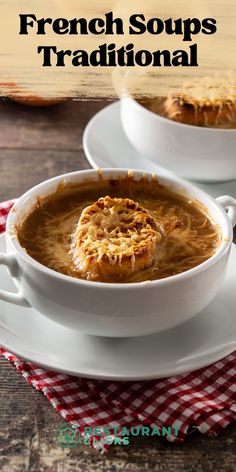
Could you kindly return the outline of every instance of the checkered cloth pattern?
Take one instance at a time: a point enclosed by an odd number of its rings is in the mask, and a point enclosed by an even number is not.
[[[195,429],[207,435],[216,435],[236,419],[236,352],[212,365],[194,372],[162,380],[126,382],[103,381],[78,378],[46,370],[20,359],[1,348],[0,353],[7,359],[14,364],[17,370],[22,374],[29,384],[33,385],[37,390],[42,391],[54,408],[69,422],[82,431],[86,427],[94,428],[106,426],[110,428],[123,427],[128,428],[142,426],[157,427],[161,430],[163,426],[172,428],[172,433],[166,437],[171,442],[182,442],[187,434]],[[13,203],[9,201],[0,204],[0,232],[4,232],[7,215]],[[178,430],[178,434],[173,434],[174,427]]]

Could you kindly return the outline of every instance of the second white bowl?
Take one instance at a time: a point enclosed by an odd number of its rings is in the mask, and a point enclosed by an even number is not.
[[[123,98],[121,101],[121,119],[124,130],[132,145],[140,152],[157,164],[167,168],[179,176],[193,180],[210,182],[231,180],[236,178],[236,157],[235,153],[236,145],[236,129],[226,129],[206,128],[179,123],[167,119],[150,111],[136,101],[132,98]]]

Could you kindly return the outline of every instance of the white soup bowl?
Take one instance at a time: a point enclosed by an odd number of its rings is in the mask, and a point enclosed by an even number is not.
[[[190,319],[206,307],[216,295],[222,285],[232,242],[233,234],[232,226],[236,224],[236,202],[233,198],[226,196],[215,200],[200,189],[175,177],[158,177],[159,182],[177,193],[187,195],[192,200],[197,200],[206,207],[209,214],[219,227],[222,234],[222,241],[213,256],[193,269],[164,279],[134,283],[103,283],[83,280],[64,275],[44,266],[29,256],[19,243],[15,229],[35,205],[39,197],[44,197],[56,191],[61,181],[71,184],[87,181],[97,181],[100,177],[97,170],[85,170],[59,176],[42,183],[31,189],[18,199],[11,210],[7,220],[6,234],[7,254],[0,254],[0,263],[7,267],[18,289],[18,293],[11,293],[1,290],[0,299],[18,305],[31,306],[50,319],[67,327],[92,335],[116,337],[138,336],[160,331],[173,327]],[[127,175],[127,169],[105,169],[103,173],[104,178],[117,178]],[[140,180],[143,176],[143,172],[134,171],[134,180]],[[151,179],[153,175],[146,173],[147,177]],[[227,213],[223,207],[229,209]]]
[[[212,182],[236,179],[236,129],[220,129],[195,126],[175,122],[150,111],[142,105],[136,100],[130,97],[126,97],[121,100],[121,121],[125,132],[129,140],[136,150],[157,164],[166,168],[173,172],[177,175],[191,180]]]

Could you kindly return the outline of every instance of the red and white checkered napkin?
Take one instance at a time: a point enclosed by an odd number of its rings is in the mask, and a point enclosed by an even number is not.
[[[30,363],[21,360],[3,349],[0,349],[1,354],[15,365],[18,371],[24,376],[27,381],[44,394],[58,412],[68,421],[77,424],[82,431],[85,426],[92,428],[106,426],[112,428],[119,426],[128,428],[138,426],[176,427],[179,431],[178,435],[174,434],[168,437],[169,441],[178,442],[183,440],[191,427],[209,435],[215,435],[236,419],[236,352],[209,367],[187,374],[162,380],[131,382],[114,382],[83,379],[45,370]],[[6,218],[13,202],[6,202],[0,205],[0,231],[4,231]]]

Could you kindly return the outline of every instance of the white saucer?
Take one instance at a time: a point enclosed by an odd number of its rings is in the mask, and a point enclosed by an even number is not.
[[[220,293],[212,303],[200,314],[190,321],[174,329],[157,334],[137,338],[113,339],[87,336],[66,328],[49,320],[32,308],[24,308],[0,301],[0,346],[22,358],[44,367],[77,376],[113,380],[133,380],[161,378],[180,374],[200,368],[210,364],[231,353],[236,347],[235,287],[236,273],[236,246],[233,244],[225,282]],[[1,289],[16,291],[14,285],[5,268],[0,267]],[[0,238],[0,251],[5,251],[5,239],[3,234]]]
[[[172,175],[172,173],[166,169],[155,164],[139,153],[132,147],[123,130],[120,118],[120,101],[109,105],[96,114],[89,122],[84,132],[83,141],[84,151],[89,162],[93,168],[123,168],[144,170],[161,175]],[[236,197],[236,180],[219,183],[196,183],[196,185],[206,191],[214,197],[225,194],[229,194]]]

